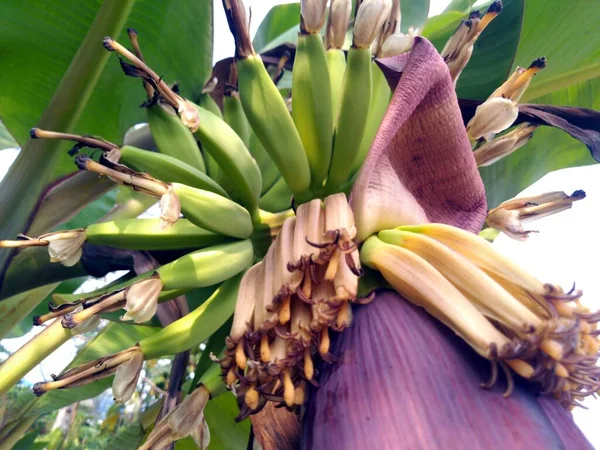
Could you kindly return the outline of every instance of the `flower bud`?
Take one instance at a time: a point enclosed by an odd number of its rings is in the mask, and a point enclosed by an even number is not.
[[[49,241],[48,250],[51,262],[60,262],[65,266],[70,267],[75,265],[80,259],[82,255],[82,247],[86,239],[86,235],[84,230],[75,230],[73,231],[64,233],[62,232],[53,233],[40,237],[40,239]]]
[[[494,135],[506,129],[512,125],[517,118],[518,114],[518,108],[517,104],[508,99],[500,97],[495,97],[487,100],[477,107],[475,114],[468,124],[466,129],[468,134],[471,139],[476,140],[482,137],[488,141],[492,139]]]
[[[411,27],[406,35],[400,32],[390,35],[383,44],[381,51],[381,57],[390,57],[398,55],[409,51],[412,45],[414,38],[414,36],[419,32],[412,27]]]
[[[382,26],[389,16],[392,6],[392,0],[364,0],[360,5],[355,20],[354,29],[353,46],[359,48],[369,48],[380,31]]]
[[[524,241],[528,239],[529,235],[538,232],[533,230],[525,231],[521,222],[518,211],[513,211],[501,208],[497,208],[489,212],[486,221],[489,227],[499,230],[503,232],[510,237],[516,240]]]
[[[318,379],[319,387],[312,390],[304,416],[301,445],[307,450],[320,449],[396,448],[426,448],[431,450],[470,448],[492,450],[510,448],[549,448],[592,449],[591,445],[575,425],[570,414],[551,398],[541,398],[517,384],[511,397],[502,398],[500,385],[484,391],[479,384],[489,376],[489,364],[474,353],[451,331],[425,313],[423,309],[411,305],[395,292],[380,290],[371,304],[357,309],[352,327],[337,336],[332,348],[337,364],[323,366]]]
[[[324,24],[325,18],[325,12],[327,4],[327,0],[301,0],[301,27],[302,31],[308,34],[318,33]]]
[[[488,166],[511,154],[526,144],[533,135],[533,132],[537,129],[538,125],[527,123],[523,123],[514,130],[489,142],[485,143],[475,150],[474,154],[478,167],[483,167]]]
[[[135,283],[127,288],[126,293],[126,303],[124,308],[127,312],[122,316],[121,320],[134,320],[135,323],[141,323],[149,321],[153,317],[156,312],[158,304],[158,298],[163,286],[159,276],[156,272],[154,275]]]
[[[160,199],[159,204],[161,212],[160,213],[160,229],[167,229],[177,222],[180,216],[181,206],[180,201],[173,187],[169,186],[167,191]]]
[[[586,197],[585,191],[577,190],[570,196],[563,192],[552,192],[532,197],[518,198],[506,201],[497,207],[489,211],[487,218],[488,225],[503,232],[514,239],[519,240],[526,240],[531,233],[537,233],[537,231],[525,231],[522,225],[526,222],[538,219],[561,212],[572,207],[573,202],[580,200]]]
[[[144,356],[140,350],[134,352],[129,360],[117,367],[112,385],[112,389],[114,400],[119,403],[124,403],[130,399],[135,389],[143,366]]]
[[[332,0],[331,3],[326,35],[326,40],[327,48],[340,49],[342,48],[345,42],[346,34],[349,26],[352,8],[352,0]]]

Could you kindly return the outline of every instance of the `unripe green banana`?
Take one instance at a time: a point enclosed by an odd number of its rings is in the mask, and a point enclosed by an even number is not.
[[[359,151],[366,126],[371,101],[372,87],[371,54],[369,48],[363,48],[351,47],[348,53],[348,57],[342,90],[342,101],[334,139],[332,160],[328,178],[325,189],[327,195],[336,192],[341,184],[345,182],[350,175]]]
[[[160,279],[163,284],[163,290],[188,289],[193,289],[210,286],[226,280],[243,271],[252,264],[254,257],[253,247],[250,240],[245,240],[209,247],[186,255],[157,269]]]
[[[177,182],[208,191],[227,197],[226,191],[211,178],[203,172],[188,164],[171,156],[148,151],[129,146],[124,146],[120,148],[121,156],[119,161],[138,170],[150,173],[155,177],[167,182]]]
[[[332,102],[332,112],[333,124],[337,124],[341,102],[341,97],[344,75],[346,68],[346,57],[344,51],[340,49],[332,48],[327,50],[326,54],[329,73],[330,87]]]
[[[197,104],[201,107],[209,111],[218,117],[222,119],[223,117],[221,110],[218,105],[215,101],[212,96],[207,93],[202,93],[199,97],[198,103]]]
[[[62,304],[75,302],[84,299],[90,299],[96,297],[118,290],[125,288],[136,282],[149,277],[154,272],[149,272],[136,276],[132,276],[129,272],[114,282],[108,285],[93,291],[86,293],[71,294],[63,293],[58,293],[52,294],[52,300],[55,305],[62,305]],[[188,289],[176,289],[172,290],[162,290],[158,298],[158,302],[164,302],[184,294],[190,290]]]
[[[250,236],[253,228],[250,213],[240,205],[226,198],[215,193],[191,187],[183,184],[173,183],[172,186],[181,204],[181,210],[186,218],[195,225],[217,233],[244,239]]]
[[[127,219],[114,221],[98,223],[90,225],[85,230],[87,242],[100,245],[136,250],[168,250],[194,248],[200,248],[225,242],[231,239],[225,236],[203,229],[184,219],[179,219],[175,224],[168,228],[162,229],[159,219]]]
[[[254,217],[258,211],[258,199],[260,195],[262,184],[260,169],[250,154],[242,140],[232,128],[224,121],[209,111],[201,107],[197,107],[199,118],[199,126],[195,134],[200,141],[204,151],[209,153],[214,158],[223,174],[227,177],[227,181],[231,184],[234,196],[239,198],[241,202]]]
[[[242,107],[238,92],[234,91],[225,94],[223,98],[223,118],[228,125],[235,131],[244,143],[247,148],[249,148],[251,129]]]
[[[321,35],[316,33],[306,34],[301,33],[298,38],[292,77],[292,116],[305,150],[311,171],[311,189],[316,194],[322,192],[323,182],[327,176],[331,159],[331,150],[333,135],[332,104],[332,97],[327,60]]]
[[[207,174],[208,172],[209,176],[222,186],[223,175],[217,163],[209,153],[203,149],[202,153],[204,158]],[[220,118],[223,118],[222,113],[219,107],[212,97],[207,93],[203,93],[199,95],[198,105],[211,112]]]
[[[366,126],[360,146],[359,152],[354,164],[352,171],[354,173],[360,168],[365,158],[373,143],[375,137],[388,107],[391,95],[391,91],[383,73],[376,63],[372,61],[371,65],[373,81],[371,103]]]
[[[299,135],[286,105],[277,88],[269,76],[260,56],[256,54],[252,54],[247,57],[237,61],[239,90],[243,107],[250,124],[266,150],[273,160],[292,191],[299,201],[304,201],[311,197],[310,188],[310,170],[307,158]]]
[[[160,153],[168,155],[188,164],[202,172],[206,172],[206,169],[203,158],[195,138],[188,128],[184,125],[174,111],[166,110],[168,108],[156,103],[146,108],[148,121],[153,138]]]
[[[231,192],[231,185],[226,178],[216,161],[211,155],[210,153],[203,148],[201,143],[199,142],[202,152],[207,170],[207,174],[224,190],[229,193]],[[201,94],[198,105],[211,112],[221,119],[223,118],[222,113],[215,101],[209,94]]]
[[[139,345],[146,359],[152,359],[167,355],[174,354],[196,347],[209,337],[225,323],[234,311],[239,285],[243,274],[240,273],[226,281],[200,306],[183,317],[170,324],[155,334],[140,341]]]
[[[280,178],[260,199],[259,204],[261,209],[274,213],[284,211],[291,207],[291,201],[292,193],[284,178]]]
[[[280,172],[254,132],[251,132],[249,149],[251,154],[257,163],[261,171],[262,183],[261,194],[266,193],[275,183],[281,176]]]

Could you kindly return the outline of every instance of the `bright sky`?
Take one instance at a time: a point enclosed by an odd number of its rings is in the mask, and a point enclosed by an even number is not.
[[[540,230],[539,235],[533,237],[527,242],[518,242],[501,235],[494,244],[543,281],[563,284],[568,289],[576,280],[578,288],[585,290],[585,303],[594,308],[600,308],[600,285],[598,281],[598,256],[600,252],[600,242],[594,235],[595,228],[600,222],[600,210],[597,206],[600,199],[600,165],[582,168],[565,170],[550,174],[525,191],[520,195],[533,195],[556,190],[563,190],[569,193],[578,189],[584,189],[588,195],[586,199],[576,203],[571,210],[530,224],[529,229]],[[60,371],[75,354],[76,348],[73,342],[68,342],[42,364],[30,372],[25,378],[29,382],[34,382]],[[215,36],[214,61],[233,55],[234,45],[226,23],[220,0],[215,0]],[[597,417],[600,407],[597,401],[589,399],[586,403],[590,410],[577,409],[574,415],[577,422],[595,447],[600,448],[600,435],[597,430]],[[254,33],[265,15],[275,4],[292,3],[292,0],[247,0],[247,4],[252,8],[252,33]],[[17,150],[0,151],[0,180],[16,156]],[[14,351],[31,338],[30,333],[22,338],[2,341],[2,345],[9,351]],[[438,15],[446,6],[449,0],[431,0],[430,15]]]

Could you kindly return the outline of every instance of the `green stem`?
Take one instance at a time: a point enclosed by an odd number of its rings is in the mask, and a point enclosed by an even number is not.
[[[226,388],[221,376],[221,370],[219,364],[213,364],[205,373],[200,379],[200,383],[205,386],[210,393],[212,398],[214,398],[224,392],[225,392]]]
[[[70,132],[76,124],[88,101],[110,55],[100,44],[105,35],[119,35],[132,8],[134,0],[105,0],[99,10],[94,21],[38,124],[40,128]],[[10,237],[26,230],[39,197],[52,175],[61,145],[60,141],[31,139],[26,144],[4,178],[0,186],[0,210],[10,213],[4,214],[0,235]],[[0,282],[7,269],[13,253],[7,250],[0,250]]]
[[[29,291],[18,294],[0,303],[0,339],[4,338],[9,332],[34,310],[40,303],[43,300],[55,290],[60,284],[58,282],[36,288]]]
[[[220,354],[224,348],[225,340],[229,333],[232,324],[232,320],[229,320],[207,340],[205,349],[202,352],[194,371],[194,378],[190,386],[189,393],[191,393],[199,382],[202,376],[209,371],[211,367],[216,364],[212,360],[211,356],[212,352],[216,355]]]
[[[33,368],[64,343],[70,339],[72,335],[71,330],[63,328],[60,320],[56,320],[9,357],[5,362],[0,365],[0,396],[6,392]]]

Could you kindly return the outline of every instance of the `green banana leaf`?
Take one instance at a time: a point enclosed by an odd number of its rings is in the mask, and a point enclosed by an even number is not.
[[[0,120],[0,151],[9,148],[18,148],[19,145],[12,136]]]
[[[448,5],[444,11],[444,13],[452,11],[456,11],[464,13],[469,12],[472,8],[472,7],[476,0],[452,0]]]
[[[62,49],[64,42],[52,42],[51,36],[45,39],[36,32],[24,31],[19,24],[30,24],[35,31],[42,26],[34,20],[30,22],[28,17],[19,17],[18,11],[35,16],[31,8],[22,8],[22,3],[13,2],[13,12],[7,7],[0,19],[0,29],[7,35],[0,35],[0,46],[21,51],[5,52],[4,61],[12,70],[4,70],[0,76],[5,94],[2,98],[4,108],[0,103],[0,118],[20,143],[22,148],[16,159],[10,167],[0,186],[0,209],[9,213],[4,215],[0,235],[11,237],[25,231],[31,220],[39,199],[60,163],[61,145],[59,141],[41,141],[30,139],[25,142],[19,137],[19,122],[22,129],[30,124],[20,122],[18,110],[37,111],[33,105],[20,97],[19,92],[14,92],[14,86],[26,86],[34,96],[38,94],[26,74],[39,73],[38,67],[29,67],[25,74],[17,74],[17,67],[28,66],[20,60],[11,62],[10,53],[20,58],[23,52],[29,57],[25,61],[34,61],[45,56],[44,49]],[[58,72],[57,76],[62,77],[42,115],[35,118],[38,127],[71,131],[82,113],[104,67],[109,55],[95,44],[105,34],[120,34],[134,1],[106,0],[99,9],[75,54],[64,75]],[[40,38],[36,43],[42,46],[41,55],[29,54],[28,49],[18,45],[21,38]],[[2,249],[0,253],[0,281],[5,274],[14,251]],[[41,81],[46,81],[46,74],[40,73]],[[52,17],[52,13],[43,14],[43,18]],[[55,19],[50,23],[59,25],[59,21]],[[51,84],[50,94],[56,87]],[[60,14],[61,8],[52,11]],[[15,78],[4,79],[9,74]],[[49,67],[47,72],[52,72],[53,67]],[[41,6],[32,9],[37,12]],[[63,26],[62,30],[70,30]]]
[[[521,34],[521,23],[523,18],[524,0],[503,0],[504,8],[501,14],[486,28],[477,41],[470,61],[460,76],[457,85],[457,94],[459,98],[476,99],[484,99],[500,85],[504,82],[512,67]],[[453,33],[462,20],[466,19],[469,14],[455,11],[450,11],[429,19],[422,34],[430,40],[440,52],[449,38]],[[483,12],[487,11],[490,1],[478,8]]]
[[[29,331],[33,325],[31,319],[33,315],[40,315],[38,311],[42,309],[43,302],[59,285],[59,283],[51,283],[13,296],[0,303],[0,339],[7,338],[13,338],[21,336]],[[25,323],[28,319],[31,321],[28,329]],[[45,312],[49,311],[45,306]]]
[[[138,107],[144,96],[140,84],[124,76],[116,58],[101,47],[103,35],[111,34],[127,44],[125,33],[121,31],[124,24],[138,29],[146,58],[170,81],[180,81],[183,95],[197,97],[210,71],[212,56],[212,0],[169,2],[146,0],[132,1],[114,0],[68,3],[53,1],[32,0],[22,1],[12,0],[3,3],[3,10],[0,16],[0,45],[7,50],[3,54],[3,67],[11,68],[0,73],[3,92],[0,102],[0,118],[23,149],[2,183],[0,191],[0,207],[11,212],[0,228],[0,236],[13,236],[25,229],[28,217],[46,183],[74,170],[71,160],[64,151],[68,146],[54,142],[28,140],[28,130],[35,125],[86,134],[99,134],[110,140],[119,141],[127,128],[143,119],[145,113]],[[3,250],[0,254],[0,278],[6,268],[9,252]],[[71,65],[75,54],[78,62]],[[171,59],[174,52],[181,56]]]
[[[45,247],[30,247],[23,250],[14,258],[4,280],[0,285],[0,301],[11,296],[45,285],[70,279],[86,276],[88,276],[82,265],[78,263],[71,267],[67,267],[59,263],[51,263],[48,254],[48,249]]]
[[[515,65],[527,65],[536,58],[544,55],[548,60],[548,66],[535,77],[523,97],[522,102],[542,103],[540,97],[557,90],[600,76],[600,33],[591,31],[597,29],[600,12],[600,2],[594,1],[577,0],[566,3],[560,0],[546,0],[542,2],[526,1],[522,36],[515,60]]]
[[[261,53],[269,49],[274,47],[273,42],[284,34],[292,36],[294,29],[297,35],[300,17],[300,3],[292,3],[274,6],[267,14],[258,28],[252,42],[254,48],[257,53]]]
[[[37,431],[32,431],[27,433],[23,438],[16,443],[12,450],[43,450],[48,443],[45,439],[44,442],[35,442],[38,437],[41,434]]]
[[[118,190],[112,188],[111,190],[83,208],[75,217],[54,229],[65,230],[85,227],[98,221],[111,211],[115,205]]]
[[[497,206],[501,202],[513,197],[530,185],[551,171],[569,167],[588,165],[596,163],[585,145],[559,129],[547,127],[541,127],[536,130],[532,139],[524,146],[511,155],[488,167],[482,167],[480,171],[485,184],[489,208]],[[600,110],[600,77],[590,81],[576,84],[536,99],[535,103],[582,107]]]
[[[411,26],[415,28],[422,29],[427,20],[430,6],[430,0],[410,0],[412,1],[401,0],[401,32],[406,33]]]
[[[250,429],[250,421],[246,419],[238,423],[234,421],[239,412],[235,396],[228,391],[208,402],[205,411],[205,417],[210,430],[210,450],[216,450],[241,449],[245,448],[248,442]]]
[[[66,3],[58,0],[10,0],[3,3],[0,21],[0,41],[4,43],[3,66],[12,68],[0,73],[3,94],[0,100],[0,116],[8,129],[22,145],[29,139],[28,132],[39,120],[75,53],[82,42],[102,2],[98,0]],[[185,0],[174,2],[156,2],[152,0],[137,0],[125,20],[126,26],[137,30],[146,61],[171,82],[178,81],[183,95],[197,98],[212,67],[212,0]],[[109,140],[119,140],[131,125],[144,121],[144,112],[139,106],[145,95],[140,83],[124,76],[116,58],[113,54],[102,73],[80,119],[74,129],[79,133],[100,135]],[[64,173],[73,171],[71,160],[66,154],[62,161],[67,167],[58,167],[56,171]],[[130,46],[125,29],[116,38],[125,46]],[[94,44],[104,52],[101,40]]]
[[[120,428],[110,441],[106,447],[106,450],[113,450],[134,449],[138,447],[146,433],[141,424],[137,420],[136,422],[127,426]]]
[[[33,317],[49,313],[48,304],[51,300],[52,293],[63,293],[72,292],[80,286],[87,277],[82,277],[60,283],[55,283],[37,288],[14,296],[0,303],[0,339],[5,338],[14,338],[19,337],[29,332],[33,326]]]
[[[597,33],[588,33],[595,26],[594,21],[600,14],[600,2],[571,1],[568,8],[564,8],[564,3],[554,0],[547,2],[527,2],[520,41],[514,65],[526,66],[536,57],[547,56],[548,66],[534,78],[522,100],[533,103],[583,107],[598,110],[600,106],[599,94],[600,88],[600,37]],[[486,186],[489,207],[493,207],[515,195],[551,171],[569,167],[595,164],[585,145],[559,130],[541,126],[528,144],[510,156],[490,166],[480,169]]]

